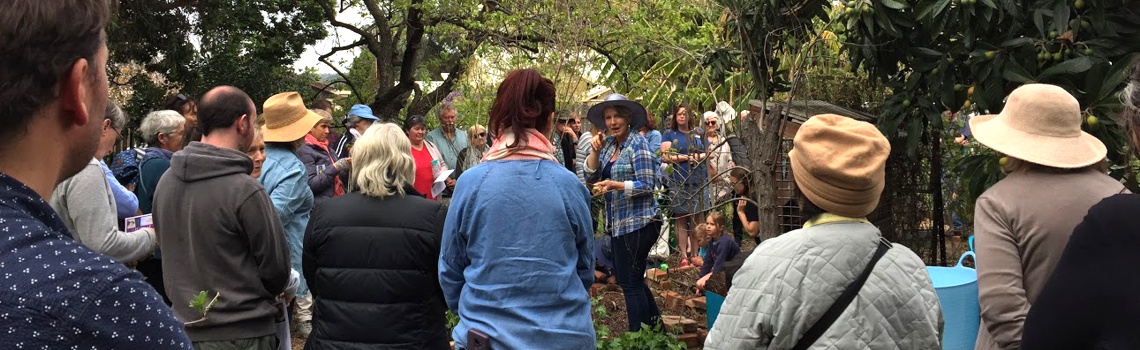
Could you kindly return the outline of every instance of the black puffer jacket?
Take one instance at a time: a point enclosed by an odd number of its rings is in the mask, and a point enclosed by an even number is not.
[[[304,238],[303,269],[314,299],[313,330],[304,349],[448,349],[450,340],[445,328],[445,304],[438,280],[438,260],[446,208],[438,202],[427,200],[408,186],[406,196],[379,199],[353,193],[330,199],[312,213]]]

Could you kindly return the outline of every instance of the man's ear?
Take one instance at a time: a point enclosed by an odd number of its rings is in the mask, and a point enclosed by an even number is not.
[[[66,124],[73,124],[77,126],[83,126],[92,121],[92,117],[88,111],[86,104],[88,95],[92,93],[90,85],[88,81],[90,76],[88,72],[90,62],[85,58],[78,58],[59,83],[59,101]]]
[[[238,128],[237,130],[239,134],[244,134],[249,129],[255,127],[250,119],[249,114],[244,114],[236,121]]]

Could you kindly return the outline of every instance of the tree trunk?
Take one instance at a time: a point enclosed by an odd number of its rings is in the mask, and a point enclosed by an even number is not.
[[[747,154],[751,162],[751,186],[756,203],[759,210],[760,238],[765,239],[775,237],[781,233],[778,200],[774,177],[780,155],[781,133],[784,124],[783,109],[781,105],[771,105],[770,113],[765,111],[765,107],[752,106],[751,114],[756,117],[741,123],[741,137],[744,141]],[[756,120],[765,125],[762,132]]]

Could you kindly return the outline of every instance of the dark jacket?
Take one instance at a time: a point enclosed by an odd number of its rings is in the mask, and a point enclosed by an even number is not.
[[[220,292],[221,296],[209,312],[207,320],[187,327],[186,331],[192,341],[208,341],[241,339],[274,334],[279,301],[276,297],[284,291],[290,275],[290,263],[284,230],[263,187],[249,175],[252,169],[252,160],[241,151],[192,141],[184,150],[174,155],[170,168],[158,183],[155,193],[153,220],[163,254],[162,265],[166,290],[178,318],[187,321],[200,319],[200,313],[189,306],[191,299],[202,291],[207,291],[211,297]]]
[[[380,199],[353,193],[330,199],[314,210],[305,234],[303,253],[303,270],[314,299],[313,330],[304,349],[448,349],[450,338],[446,332],[445,304],[438,280],[438,260],[446,208],[438,202],[427,200],[408,185],[405,196]]]
[[[314,196],[314,206],[319,205],[328,199],[334,197],[335,187],[335,183],[340,172],[333,165],[333,161],[329,158],[329,154],[323,149],[316,145],[306,144],[299,148],[296,153],[298,157],[305,166],[308,177],[308,184]]]
[[[1140,349],[1140,317],[1140,297],[1136,292],[1140,287],[1140,274],[1135,273],[1135,267],[1140,265],[1140,201],[1140,195],[1124,194],[1109,197],[1092,207],[1072,234],[1050,278],[1028,312],[1021,341],[1021,349]]]
[[[342,159],[350,156],[350,150],[355,141],[355,136],[351,133],[351,129],[345,132],[335,144],[335,147],[333,147],[334,143],[330,142],[329,144],[337,159]]]

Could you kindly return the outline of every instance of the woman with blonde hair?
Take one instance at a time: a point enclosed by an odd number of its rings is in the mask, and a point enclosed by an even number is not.
[[[350,151],[354,163],[350,176],[360,191],[329,199],[314,210],[305,234],[303,261],[304,275],[309,282],[314,300],[313,331],[304,349],[383,348],[450,349],[446,331],[445,306],[437,277],[437,264],[446,209],[440,202],[426,199],[412,186],[416,167],[409,140],[400,127],[390,123],[376,123],[364,132]]]
[[[1140,320],[1136,317],[1140,312],[1140,299],[1135,292],[1140,286],[1140,274],[1135,273],[1135,267],[1140,265],[1140,234],[1140,196],[1132,194],[1115,194],[1093,206],[1072,234],[1052,275],[1029,311],[1021,344],[1023,349],[1140,349]],[[1125,109],[1122,115],[1129,133],[1133,155],[1140,155],[1140,63],[1133,70],[1128,87],[1124,92]]]
[[[1095,137],[1080,130],[1084,120],[1078,100],[1063,88],[1045,84],[1026,84],[1012,91],[1001,114],[977,116],[970,119],[970,128],[977,141],[1008,158],[1004,167],[1007,176],[987,190],[978,198],[975,208],[974,232],[976,236],[976,250],[981,321],[976,347],[980,350],[1021,348],[1023,322],[1047,282],[1074,229],[1091,207],[1105,198],[1124,191],[1123,185],[1107,175],[1105,170],[1106,146]]]
[[[469,146],[461,150],[456,163],[457,167],[454,177],[457,178],[465,171],[472,168],[480,163],[488,148],[487,141],[487,131],[485,127],[479,124],[475,124],[468,128],[468,134],[470,142]]]

